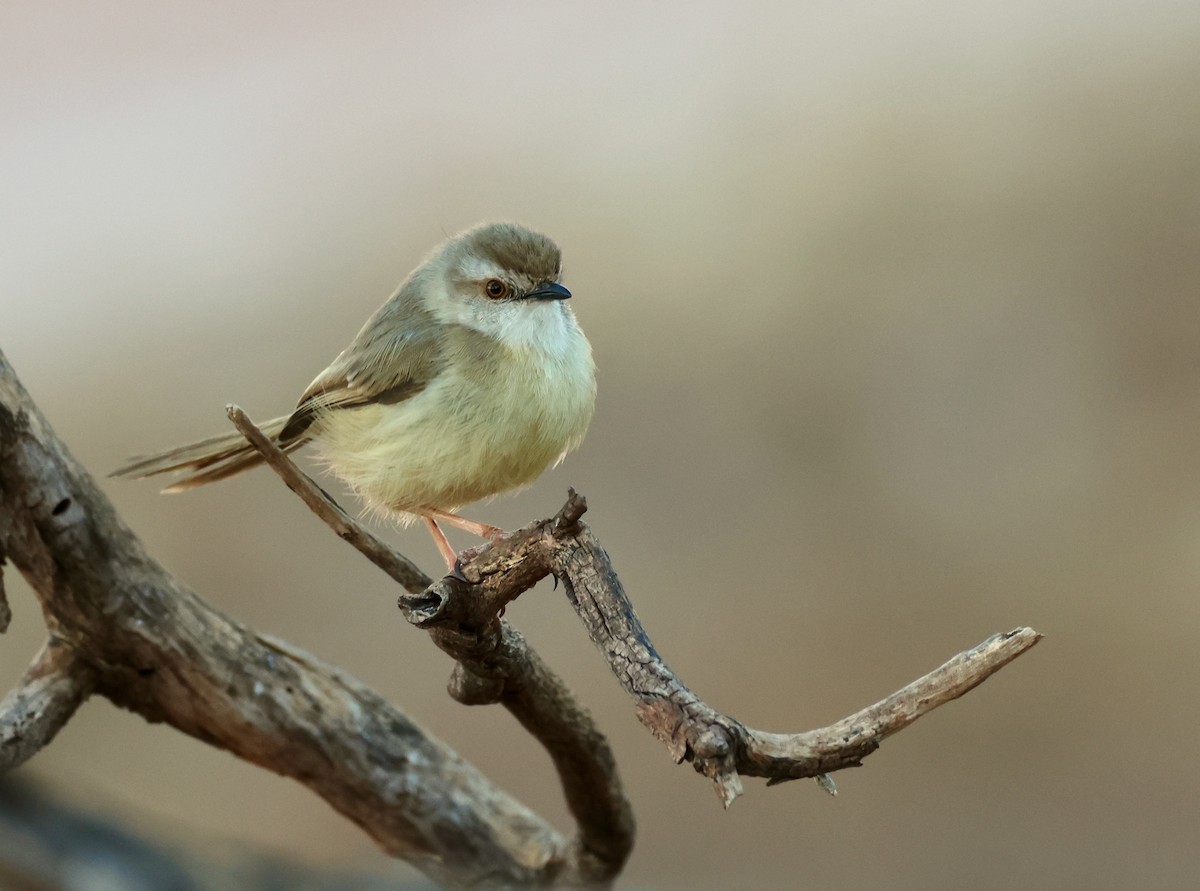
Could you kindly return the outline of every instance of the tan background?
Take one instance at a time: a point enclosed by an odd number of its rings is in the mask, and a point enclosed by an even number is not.
[[[525,494],[474,509],[481,519],[512,526],[555,510],[570,483],[591,497],[592,517],[661,652],[706,699],[763,729],[804,730],[863,706],[995,631],[1031,623],[1047,640],[983,687],[893,739],[860,770],[839,775],[836,801],[807,782],[750,791],[726,814],[706,784],[647,737],[559,592],[538,588],[509,614],[591,707],[613,740],[641,827],[625,888],[1191,888],[1198,870],[1200,570],[1200,3],[1153,3],[573,5],[309,4],[4,4],[0,9],[0,344],[78,458],[100,475],[131,453],[223,430],[226,401],[264,416],[282,412],[423,253],[446,234],[485,218],[520,218],[555,236],[601,371],[599,410],[583,450]],[[500,711],[456,707],[444,693],[448,661],[398,616],[390,584],[326,531],[273,477],[258,475],[185,496],[161,499],[150,484],[103,484],[155,555],[224,610],[338,663],[369,682],[536,808],[566,823],[547,759]],[[160,830],[261,843],[305,861],[388,869],[368,839],[300,787],[96,700],[25,770],[70,796]],[[0,648],[4,679],[17,677],[43,631],[29,592],[13,583],[16,621]],[[429,569],[438,561],[426,535],[388,532]]]

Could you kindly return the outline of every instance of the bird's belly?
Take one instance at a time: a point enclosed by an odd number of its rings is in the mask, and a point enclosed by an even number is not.
[[[536,369],[529,375],[504,375],[508,383],[482,386],[452,374],[438,380],[416,396],[400,404],[333,409],[321,421],[316,443],[329,467],[373,507],[410,514],[426,506],[449,510],[529,483],[558,458],[578,444],[590,419],[594,392],[591,380],[564,380]]]

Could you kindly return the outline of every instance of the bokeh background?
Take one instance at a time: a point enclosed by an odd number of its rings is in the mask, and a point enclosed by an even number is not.
[[[598,411],[584,448],[527,492],[473,510],[481,519],[511,527],[556,510],[569,484],[590,496],[591,518],[663,655],[703,697],[755,727],[794,731],[824,724],[871,702],[994,632],[1029,623],[1047,639],[982,687],[893,738],[859,770],[840,774],[837,800],[805,781],[767,790],[755,781],[728,814],[689,767],[676,767],[642,728],[561,594],[539,587],[508,612],[610,733],[641,829],[623,888],[1192,888],[1200,871],[1200,724],[1195,693],[1200,671],[1200,6],[1189,2],[900,3],[317,4],[52,3],[0,5],[0,345],[73,452],[99,476],[131,454],[222,431],[230,400],[263,417],[281,413],[433,243],[484,218],[518,218],[555,236],[601,372]],[[151,483],[102,483],[156,556],[223,610],[338,664],[367,681],[540,812],[569,827],[547,757],[500,710],[458,707],[443,691],[451,664],[394,609],[395,589],[264,472],[167,499]],[[305,789],[95,700],[22,773],[69,800],[194,844],[262,846],[300,862],[413,876]],[[16,619],[0,648],[2,678],[16,679],[44,634],[36,603],[9,573]],[[440,565],[425,534],[384,530],[430,570]]]

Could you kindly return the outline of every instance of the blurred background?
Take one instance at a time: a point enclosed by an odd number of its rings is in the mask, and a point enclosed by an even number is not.
[[[1192,888],[1200,869],[1200,762],[1195,757],[1200,636],[1200,4],[1185,2],[902,3],[314,4],[53,3],[0,5],[0,345],[75,456],[100,477],[131,455],[225,430],[227,401],[265,418],[282,413],[436,241],[481,219],[517,218],[554,236],[600,371],[598,411],[583,449],[525,493],[474,508],[470,515],[509,528],[553,512],[574,484],[661,653],[701,696],[756,728],[797,731],[825,724],[872,702],[996,631],[1032,624],[1047,639],[982,687],[893,738],[859,770],[837,774],[838,799],[805,782],[749,790],[726,814],[709,785],[647,735],[561,594],[540,586],[507,613],[581,697],[612,739],[641,830],[622,888]],[[444,693],[450,662],[398,614],[393,585],[323,527],[272,475],[259,472],[201,491],[161,498],[152,483],[102,482],[154,555],[219,608],[330,660],[368,682],[534,808],[570,828],[547,757],[500,709],[464,709]],[[22,773],[56,796],[191,844],[255,845],[294,862],[415,877],[304,788],[94,699]],[[18,678],[45,633],[35,600],[10,571],[15,624],[0,645],[3,683]],[[430,570],[440,565],[428,535],[378,527]]]

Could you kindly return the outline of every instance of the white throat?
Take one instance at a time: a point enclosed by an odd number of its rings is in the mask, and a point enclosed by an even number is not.
[[[528,349],[538,348],[552,355],[562,355],[578,344],[581,334],[571,309],[560,301],[531,300],[499,304],[493,308],[499,311],[480,313],[465,323],[479,331],[493,337],[511,347]]]

